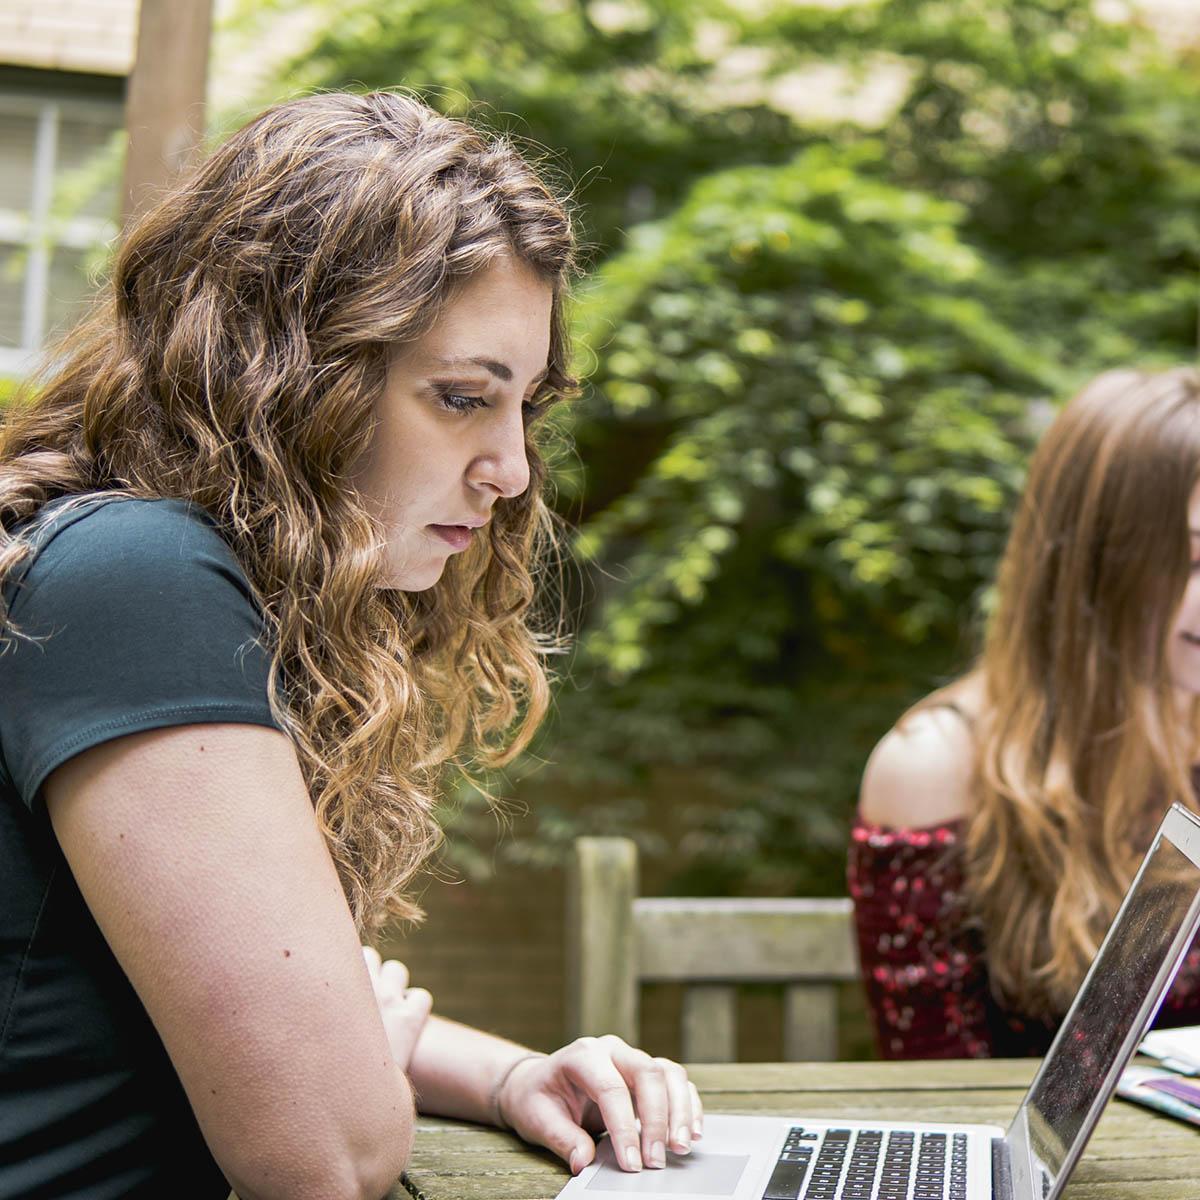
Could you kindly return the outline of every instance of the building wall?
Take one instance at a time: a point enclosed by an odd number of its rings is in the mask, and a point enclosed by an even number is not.
[[[535,872],[506,863],[488,883],[430,883],[423,896],[428,918],[417,931],[389,935],[381,949],[388,957],[398,957],[408,965],[414,985],[426,987],[433,993],[436,1012],[540,1049],[552,1049],[563,1040],[565,1024],[563,953],[565,930],[563,915],[564,877],[561,870]]]
[[[138,0],[0,0],[0,63],[52,70],[119,76],[125,76],[132,65],[137,23]]]

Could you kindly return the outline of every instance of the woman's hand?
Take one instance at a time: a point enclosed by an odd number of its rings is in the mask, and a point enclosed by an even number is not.
[[[692,1140],[702,1135],[703,1109],[698,1093],[681,1066],[665,1058],[653,1058],[613,1035],[580,1038],[548,1056],[533,1057],[517,1063],[503,1083],[496,1098],[498,1117],[528,1142],[548,1147],[567,1161],[574,1175],[594,1159],[595,1143],[590,1135],[608,1129],[619,1164],[628,1171],[665,1166],[667,1149],[683,1155],[690,1151]]]
[[[432,997],[426,989],[408,987],[409,973],[405,965],[397,960],[382,960],[378,952],[371,947],[363,945],[363,952],[395,1062],[407,1073],[414,1049],[431,1011]]]

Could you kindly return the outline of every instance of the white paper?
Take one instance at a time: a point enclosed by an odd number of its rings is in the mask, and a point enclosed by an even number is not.
[[[1159,1060],[1169,1068],[1183,1074],[1200,1074],[1200,1026],[1187,1026],[1153,1031],[1143,1038],[1139,1049],[1144,1053]]]

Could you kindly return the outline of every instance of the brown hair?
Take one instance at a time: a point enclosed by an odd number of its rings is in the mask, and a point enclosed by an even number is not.
[[[1190,560],[1187,515],[1190,496],[1200,476],[1200,373],[1190,368],[1151,373],[1118,369],[1096,378],[1062,410],[1037,449],[998,577],[998,603],[979,665],[985,685],[984,711],[980,714],[974,802],[966,839],[968,896],[985,934],[990,977],[998,997],[1031,1016],[1056,1017],[1065,1012],[1134,874],[1163,808],[1172,800],[1197,809],[1188,769],[1189,746],[1182,735],[1165,660],[1168,632],[1186,586]]]
[[[97,491],[194,500],[214,518],[245,569],[263,610],[272,658],[272,705],[295,744],[316,811],[360,929],[374,928],[387,916],[420,916],[403,891],[439,837],[430,809],[443,764],[501,766],[527,742],[548,704],[543,648],[529,621],[537,558],[550,533],[541,491],[545,470],[529,431],[530,486],[522,496],[497,503],[488,538],[451,560],[437,586],[412,595],[378,587],[382,537],[349,480],[349,469],[368,446],[390,351],[427,331],[456,287],[502,255],[511,254],[550,283],[554,293],[548,375],[534,400],[538,408],[573,389],[563,305],[575,253],[571,224],[564,206],[506,138],[490,138],[401,94],[318,94],[271,107],[228,139],[195,173],[172,190],[124,237],[102,305],[71,338],[69,357],[8,420],[0,449],[0,582],[30,553],[10,531],[56,496]]]

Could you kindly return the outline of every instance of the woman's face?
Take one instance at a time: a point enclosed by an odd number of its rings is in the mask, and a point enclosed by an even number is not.
[[[1200,485],[1196,486],[1191,495],[1189,506],[1189,523],[1191,550],[1191,569],[1180,607],[1170,631],[1167,650],[1167,662],[1172,682],[1177,688],[1194,695],[1200,695]]]
[[[433,328],[418,341],[403,346],[391,360],[369,450],[352,474],[369,510],[382,525],[386,538],[384,586],[411,591],[425,590],[438,582],[448,558],[481,537],[497,500],[519,496],[530,483],[525,447],[526,406],[546,372],[549,352],[552,288],[526,266],[505,256],[468,281],[452,299]]]

